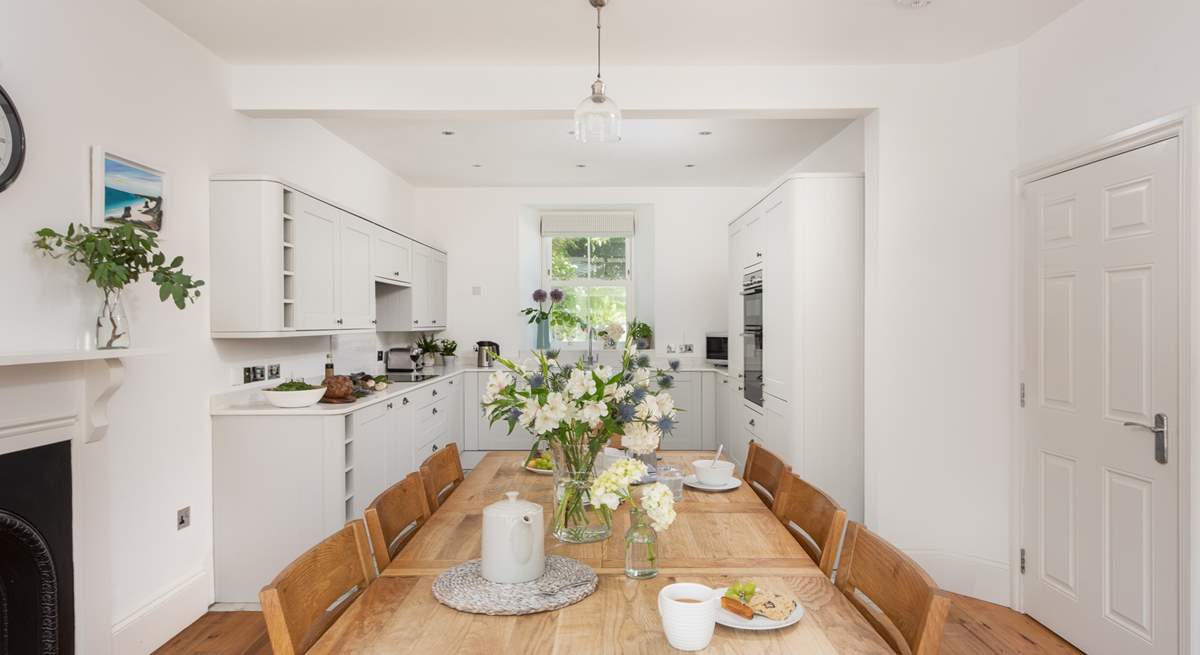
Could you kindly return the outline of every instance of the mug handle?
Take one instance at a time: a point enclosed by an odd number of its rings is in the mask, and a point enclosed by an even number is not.
[[[530,533],[528,542],[524,554],[517,552],[516,540],[510,538],[510,542],[514,557],[519,563],[524,564],[532,558],[533,542],[534,535],[532,534],[533,530],[532,520],[529,515],[522,515],[520,524],[514,525],[514,530],[519,526],[526,528]]]

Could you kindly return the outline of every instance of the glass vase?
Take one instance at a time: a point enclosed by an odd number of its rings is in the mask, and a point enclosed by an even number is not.
[[[590,489],[596,477],[595,454],[586,442],[578,444],[564,444],[556,439],[551,442],[555,488],[554,498],[553,535],[561,541],[568,543],[587,543],[601,541],[611,537],[612,511],[603,506],[595,508],[590,500]]]
[[[630,527],[625,536],[625,574],[629,577],[635,579],[646,579],[655,577],[658,573],[657,546],[657,532],[651,527],[648,517],[644,511],[636,507],[631,507]]]
[[[537,322],[536,326],[537,330],[536,339],[536,349],[544,351],[550,349],[550,327],[549,320],[542,320]]]
[[[131,340],[128,319],[121,300],[121,293],[118,289],[104,292],[103,301],[95,321],[95,342],[98,349],[125,349],[131,347]]]

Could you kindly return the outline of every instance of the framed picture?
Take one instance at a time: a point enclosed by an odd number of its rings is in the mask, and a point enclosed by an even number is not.
[[[92,227],[101,227],[108,224],[130,223],[156,232],[162,230],[163,222],[165,190],[165,173],[158,169],[108,152],[100,146],[92,146]]]

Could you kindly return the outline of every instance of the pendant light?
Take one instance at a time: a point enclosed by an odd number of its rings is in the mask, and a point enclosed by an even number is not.
[[[600,73],[601,35],[600,11],[607,4],[607,0],[588,0],[596,10],[597,16],[597,76],[591,87],[591,93],[580,102],[575,111],[575,132],[576,140],[582,143],[615,143],[621,140],[621,112],[615,102],[605,95],[605,86]]]

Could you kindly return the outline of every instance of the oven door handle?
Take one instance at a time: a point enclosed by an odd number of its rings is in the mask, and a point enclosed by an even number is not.
[[[753,295],[762,293],[762,286],[752,288],[745,288],[739,295],[746,296]]]

